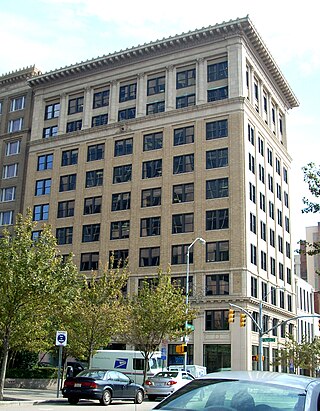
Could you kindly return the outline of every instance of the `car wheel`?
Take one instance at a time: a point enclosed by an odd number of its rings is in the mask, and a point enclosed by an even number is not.
[[[100,403],[105,406],[110,405],[110,404],[112,400],[112,396],[110,390],[109,391],[108,389],[104,391],[101,400],[100,398]]]
[[[76,405],[79,401],[79,398],[71,397],[68,398],[68,403],[72,405]]]
[[[141,404],[143,402],[144,396],[143,392],[140,390],[138,390],[135,397],[134,403],[139,404]]]
[[[148,395],[148,399],[151,401],[155,401],[157,397],[156,395]]]

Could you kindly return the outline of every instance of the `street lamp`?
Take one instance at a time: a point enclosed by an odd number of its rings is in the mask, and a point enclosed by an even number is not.
[[[198,240],[203,246],[206,242],[203,238],[199,237],[198,237],[188,246],[187,251],[187,261],[186,282],[186,316],[188,312],[189,294],[189,281],[190,261],[190,250]],[[185,337],[184,341],[186,345],[185,351],[184,364],[184,368],[186,372],[187,368],[187,340],[188,322],[186,318],[185,327]]]

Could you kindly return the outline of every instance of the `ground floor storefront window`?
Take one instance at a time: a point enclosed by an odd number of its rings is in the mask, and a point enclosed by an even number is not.
[[[203,363],[207,368],[207,373],[218,371],[225,369],[231,369],[231,344],[205,344],[203,354]]]

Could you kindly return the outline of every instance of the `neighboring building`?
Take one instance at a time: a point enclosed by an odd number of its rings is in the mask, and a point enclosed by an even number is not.
[[[315,314],[314,307],[314,290],[312,286],[301,278],[295,277],[296,287],[296,298],[297,316],[302,316],[297,322],[297,332],[293,334],[296,335],[297,342],[311,342],[317,334],[319,337],[318,323],[318,319],[314,317],[307,317]]]
[[[298,101],[248,17],[157,41],[39,75],[27,81],[34,94],[34,106],[27,172],[24,208],[31,207],[35,221],[39,222],[34,239],[45,221],[52,225],[62,254],[73,252],[80,272],[89,272],[108,263],[110,253],[114,252],[116,259],[129,257],[130,275],[128,292],[136,291],[143,278],[155,276],[158,266],[165,268],[170,262],[173,278],[186,286],[186,254],[188,246],[199,236],[206,240],[206,246],[196,243],[190,253],[190,300],[199,310],[188,347],[188,362],[207,366],[208,372],[222,368],[251,369],[257,366],[252,357],[258,350],[258,334],[255,326],[248,318],[246,328],[240,328],[238,312],[234,324],[227,324],[229,303],[237,304],[250,312],[257,319],[260,299],[266,301],[263,307],[263,324],[267,330],[295,316],[295,285],[292,273],[293,266],[290,227],[290,156],[287,149],[286,117],[288,110],[298,106]],[[276,330],[279,341],[264,343],[264,368],[268,369],[285,334],[297,324],[294,320]],[[180,342],[170,342],[167,346],[169,364],[181,362],[183,358],[175,353],[175,346]]]
[[[7,226],[10,228],[14,224],[17,213],[22,212],[22,207],[25,183],[25,172],[27,157],[27,145],[30,137],[32,114],[32,91],[27,82],[28,79],[40,73],[35,67],[29,67],[24,69],[0,76],[0,170],[1,174],[0,179],[0,227]]]

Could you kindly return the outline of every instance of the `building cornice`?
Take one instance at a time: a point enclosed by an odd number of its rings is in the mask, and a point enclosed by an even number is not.
[[[40,70],[36,69],[34,65],[29,67],[28,67],[11,72],[0,76],[0,85],[3,85],[15,83],[29,80],[35,76],[39,76],[42,74]]]
[[[273,78],[280,90],[289,108],[297,107],[299,103],[287,82],[248,16],[204,28],[159,40],[105,55],[58,69],[33,77],[28,81],[30,85],[35,87],[89,73],[108,68],[110,69],[148,58],[156,57],[157,55],[170,53],[217,41],[230,37],[238,35],[244,37],[263,63]]]

